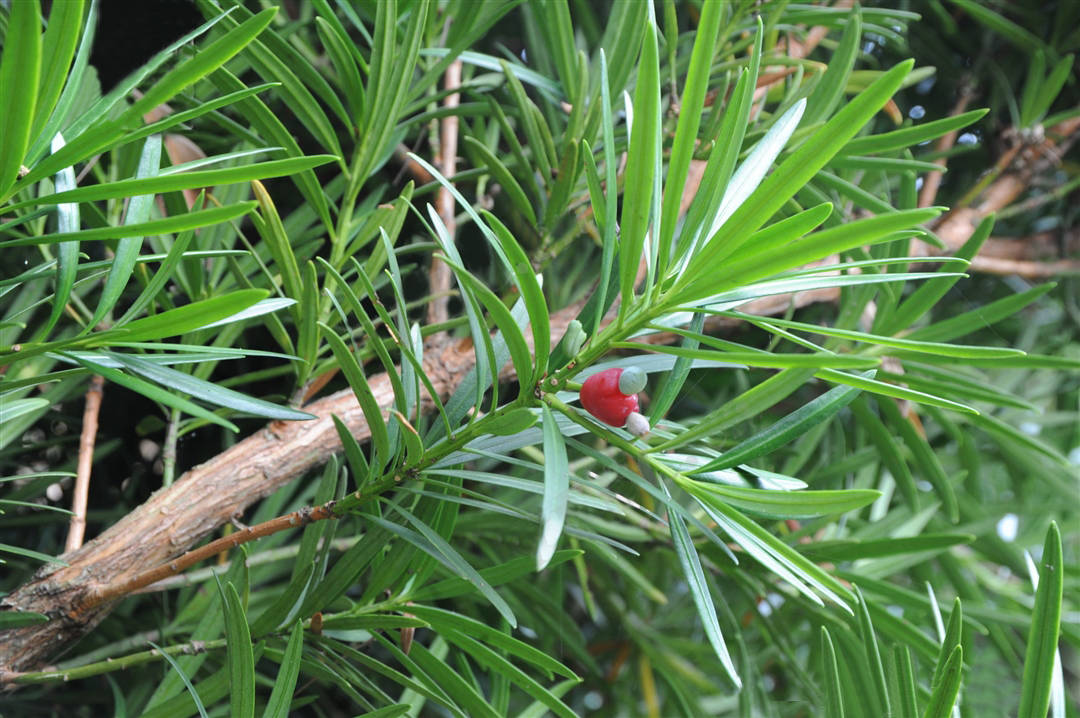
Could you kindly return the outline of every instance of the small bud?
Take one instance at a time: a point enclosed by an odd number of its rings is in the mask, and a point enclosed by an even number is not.
[[[587,337],[579,320],[575,319],[568,324],[564,339],[565,347],[570,356],[575,356],[581,348]]]

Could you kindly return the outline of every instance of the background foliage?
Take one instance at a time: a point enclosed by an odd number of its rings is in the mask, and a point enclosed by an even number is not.
[[[949,161],[937,204],[965,207],[1013,166],[998,160],[1080,114],[1071,54],[1080,40],[1075,3],[982,4],[961,0],[852,8],[777,2],[303,2],[290,13],[269,3],[197,2],[207,21],[104,94],[89,63],[96,4],[55,2],[43,21],[37,1],[17,0],[0,13],[0,369],[0,540],[7,592],[63,551],[70,481],[83,396],[92,373],[107,380],[88,518],[95,534],[164,485],[271,419],[305,420],[304,400],[348,386],[371,421],[371,438],[249,508],[248,525],[334,498],[341,518],[271,535],[156,591],[127,598],[53,670],[8,677],[25,685],[2,700],[4,714],[167,715],[556,715],[909,716],[1076,715],[1077,691],[1077,453],[1080,443],[1076,283],[961,275],[992,230],[996,238],[1075,232],[1076,152],[1058,158],[997,221],[984,220],[953,261],[924,262],[939,210],[915,206],[931,160]],[[574,403],[581,380],[612,361],[648,370],[646,439],[594,422]],[[417,411],[430,380],[423,363],[448,332],[477,367],[434,411]],[[750,298],[838,288],[835,300],[760,318],[738,312]],[[455,276],[448,320],[428,321],[428,268],[436,254]],[[460,167],[449,181],[437,169],[440,120],[458,117]],[[394,410],[385,421],[368,380],[391,374]],[[445,107],[444,72],[462,59],[461,105]],[[440,187],[455,191],[458,233],[433,206]],[[812,26],[828,31],[807,59],[792,50]],[[628,340],[669,330],[679,341],[644,349]],[[177,165],[177,134],[209,156]],[[942,153],[927,143],[952,130],[968,133]],[[40,619],[6,610],[5,626]],[[173,112],[155,121],[144,116],[167,101]],[[561,316],[578,317],[561,342]]]

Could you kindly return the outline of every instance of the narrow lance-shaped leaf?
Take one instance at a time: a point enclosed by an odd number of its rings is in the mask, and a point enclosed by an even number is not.
[[[891,335],[909,327],[934,306],[943,297],[960,277],[943,277],[929,280],[923,283],[892,311],[881,312],[881,316],[875,318],[874,329],[877,333]],[[989,235],[994,225],[994,215],[992,214],[983,219],[969,238],[953,256],[970,261],[977,253]]]
[[[98,227],[66,232],[42,235],[0,242],[0,251],[6,248],[78,241],[102,241],[134,236],[141,236],[179,232],[229,221],[248,213],[256,204],[253,200],[224,206],[190,212],[183,214],[131,225]]]
[[[307,420],[316,418],[315,415],[251,397],[223,386],[219,386],[186,373],[162,366],[133,355],[127,355],[116,352],[109,352],[105,354],[132,372],[159,383],[175,391],[188,394],[204,401],[245,413],[270,419],[283,420]]]
[[[303,626],[298,620],[292,630],[282,658],[272,692],[263,714],[263,718],[287,718],[300,669],[303,643]]]
[[[856,601],[856,614],[858,621],[859,632],[862,639],[864,652],[873,681],[877,700],[877,707],[881,715],[887,716],[891,715],[891,707],[882,660],[877,640],[867,607],[866,601],[858,587],[855,586]]]
[[[198,405],[190,401],[177,396],[155,385],[138,378],[94,362],[84,357],[72,354],[62,354],[73,361],[102,376],[107,380],[136,392],[152,400],[181,411],[224,427],[234,432],[240,431],[235,425]]]
[[[187,333],[235,315],[251,307],[265,298],[268,293],[261,289],[246,289],[232,292],[228,294],[195,302],[152,316],[133,321],[116,331],[117,336],[113,337],[113,330],[90,336],[93,339],[120,339],[127,342],[155,340]]]
[[[1062,609],[1064,570],[1061,538],[1057,523],[1052,521],[1047,532],[1040,564],[1040,572],[1024,661],[1018,717],[1023,718],[1041,718],[1046,715],[1050,703],[1051,685],[1054,673],[1054,657],[1058,647]]]
[[[239,594],[232,582],[228,582],[223,586],[222,595],[224,609],[229,679],[230,713],[233,718],[254,718],[255,690],[254,660],[250,633],[246,615]]]
[[[713,223],[709,218],[714,216],[728,192],[734,192],[730,179],[741,150],[753,104],[753,96],[760,68],[764,33],[762,23],[759,16],[747,70],[740,74],[727,106],[697,194],[689,209],[684,225],[682,243],[684,247],[679,265],[681,271],[690,261],[703,241],[709,237],[708,233]]]
[[[816,174],[836,153],[891,98],[913,66],[913,61],[909,60],[897,65],[885,73],[868,88],[849,102],[830,120],[779,166],[735,212],[725,225],[722,233],[711,239],[694,260],[694,265],[699,272],[731,254],[745,242],[753,231],[757,229]],[[692,278],[696,272],[688,272]]]
[[[142,246],[143,236],[124,237],[118,241],[112,264],[92,319],[87,326],[87,330],[96,326],[116,304],[127,284],[136,262]],[[136,179],[143,180],[156,176],[160,167],[162,136],[157,134],[150,136],[145,142],[136,173]],[[153,207],[153,193],[132,196],[128,202],[124,224],[139,224],[148,221]]]
[[[159,172],[159,167],[153,167],[152,157],[153,147],[148,143],[144,148],[139,170],[134,178],[76,188],[64,189],[57,188],[57,192],[28,199],[11,206],[18,208],[66,202],[86,202],[139,196],[222,185],[285,176],[326,164],[336,159],[333,155],[317,155],[268,161],[223,168],[192,171],[181,171]],[[216,157],[206,159],[217,161]]]
[[[35,337],[40,341],[46,338],[55,326],[67,305],[78,271],[79,241],[61,242],[57,247],[57,260],[56,281],[50,315]],[[59,233],[75,233],[79,231],[81,222],[78,204],[65,202],[57,207],[57,228]],[[58,170],[54,180],[54,185],[58,191],[75,188],[76,180],[73,166]],[[53,153],[64,146],[64,137],[57,132],[51,143]]]
[[[659,64],[655,24],[647,22],[643,32],[634,103],[634,121],[632,125],[625,175],[625,186],[620,227],[620,316],[625,316],[633,304],[634,287],[640,261],[643,256],[652,205],[653,181],[656,168],[655,154],[659,151],[660,129],[657,123],[659,100]]]
[[[823,676],[825,680],[825,693],[827,709],[826,714],[829,718],[844,718],[844,712],[839,673],[835,651],[830,634],[826,628],[821,626],[821,651],[823,670]]]
[[[373,517],[370,519],[376,524],[414,544],[433,557],[456,574],[470,582],[496,609],[499,613],[513,627],[517,627],[517,620],[510,606],[474,568],[439,534],[413,514],[399,507],[395,507],[396,511],[404,516],[416,530],[415,532],[397,524]]]
[[[719,625],[715,606],[700,561],[697,550],[681,517],[677,512],[669,511],[667,517],[674,547],[700,618],[710,643],[729,677],[737,689],[741,689],[742,683],[732,660]],[[662,480],[659,484],[670,501],[671,496],[666,484]]]
[[[941,669],[941,681],[935,686],[928,705],[923,714],[923,718],[950,718],[959,692],[962,675],[963,663],[963,646],[957,645],[953,649]],[[1028,714],[1020,713],[1021,716],[1029,715],[1033,718],[1036,714]]]
[[[681,99],[679,117],[673,142],[661,212],[658,255],[660,265],[657,272],[663,277],[670,253],[687,173],[696,143],[705,96],[708,89],[710,71],[723,10],[721,0],[707,0],[702,7],[686,80]]]
[[[544,484],[544,492],[541,512],[542,530],[536,553],[537,571],[543,570],[551,560],[562,532],[567,510],[569,486],[569,473],[566,450],[561,431],[549,407],[545,403],[542,407],[543,413]]]
[[[779,420],[763,431],[742,442],[702,468],[702,472],[728,468],[735,466],[763,455],[800,436],[814,426],[830,418],[855,399],[861,390],[853,387],[841,386],[832,389]],[[865,376],[872,377],[872,371]]]
[[[908,646],[896,644],[893,647],[893,663],[896,667],[897,674],[896,679],[898,696],[897,707],[897,718],[918,718],[917,702],[917,694],[910,650]]]
[[[988,109],[977,109],[954,116],[931,121],[911,127],[904,128],[885,133],[870,135],[854,138],[841,148],[838,154],[843,156],[867,154],[882,154],[902,149],[920,144],[971,124],[987,114]]]
[[[548,309],[540,284],[524,251],[505,225],[497,217],[482,209],[481,214],[487,220],[495,235],[499,239],[504,253],[513,271],[516,285],[521,293],[529,318],[531,331],[534,339],[533,348],[535,359],[535,377],[540,378],[546,371],[551,348],[550,321]]]
[[[842,513],[861,508],[880,498],[882,492],[866,489],[792,491],[769,490],[725,485],[709,482],[696,482],[699,489],[718,496],[731,505],[749,512],[776,518],[805,518]]]
[[[390,459],[390,441],[385,419],[359,364],[344,342],[332,328],[320,322],[320,327],[330,346],[332,351],[356,396],[370,428],[374,450],[371,463],[379,473]]]
[[[605,51],[601,47],[600,52],[601,115],[605,173],[604,218],[601,269],[596,295],[596,310],[593,317],[593,321],[585,324],[584,329],[589,334],[596,333],[604,316],[615,297],[609,295],[616,279],[614,271],[616,267],[615,259],[618,251],[616,228],[617,196],[616,165],[616,153],[614,145],[614,121],[612,109],[607,63]]]
[[[828,118],[841,100],[858,53],[862,27],[861,13],[858,4],[847,15],[843,34],[835,51],[831,55],[824,74],[808,100],[807,110],[804,118],[807,126],[823,121]]]
[[[0,59],[0,107],[5,108],[0,115],[0,187],[0,202],[6,199],[19,174],[29,142],[37,100],[41,67],[41,14],[38,0],[22,0],[11,5],[7,20],[5,41]]]

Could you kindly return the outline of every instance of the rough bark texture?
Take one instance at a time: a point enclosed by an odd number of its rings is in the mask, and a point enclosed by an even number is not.
[[[174,485],[156,492],[142,505],[86,545],[61,557],[69,566],[48,565],[39,570],[32,580],[0,601],[0,609],[41,612],[54,620],[47,623],[0,632],[0,670],[15,671],[38,669],[99,623],[111,611],[112,603],[82,610],[98,590],[180,555],[255,502],[325,461],[342,447],[331,417],[336,414],[361,441],[371,434],[359,404],[350,390],[343,390],[304,407],[319,418],[309,421],[272,423],[208,461],[189,470]],[[438,352],[429,353],[424,366],[435,388],[445,399],[472,365],[472,351],[460,351],[456,341],[445,341]],[[386,374],[371,377],[370,386],[381,407],[391,406],[394,394]],[[430,398],[425,396],[424,409],[431,408]]]

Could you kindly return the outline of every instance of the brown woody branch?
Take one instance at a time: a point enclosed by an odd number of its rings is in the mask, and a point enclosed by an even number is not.
[[[210,460],[187,471],[176,483],[153,494],[147,501],[86,545],[61,557],[68,566],[45,566],[28,582],[0,600],[0,609],[44,613],[53,621],[0,632],[0,670],[13,672],[39,669],[98,624],[119,600],[134,590],[256,536],[239,532],[207,545],[175,567],[169,563],[252,504],[319,465],[342,448],[331,417],[337,415],[359,441],[370,437],[370,429],[351,390],[342,390],[304,407],[318,418],[304,422],[273,422]],[[424,368],[441,399],[447,399],[473,365],[474,354],[468,341],[448,338],[425,352]],[[812,302],[835,299],[836,289],[759,299],[743,307],[746,311],[770,315]],[[369,378],[372,393],[385,412],[393,405],[394,394],[386,373]],[[581,307],[574,306],[552,315],[552,342],[557,342]],[[675,335],[652,335],[647,341],[654,343],[675,341]],[[732,320],[718,319],[709,325],[713,330],[732,326]],[[434,405],[425,393],[421,408],[428,412]],[[159,567],[151,577],[145,573],[146,566]],[[289,515],[275,521],[291,521]],[[251,531],[270,531],[252,526]]]
[[[933,229],[948,247],[948,253],[954,252],[967,241],[974,229],[985,217],[1000,211],[1016,202],[1031,185],[1035,178],[1055,168],[1064,152],[1080,139],[1080,118],[1073,118],[1047,130],[1041,141],[1016,147],[1007,154],[1008,165],[969,205],[957,207],[942,217]],[[1044,277],[1059,274],[1080,272],[1080,261],[1065,259],[1048,262],[1038,262],[1039,255],[1046,251],[1046,241],[1028,244],[1022,240],[1008,240],[991,238],[971,263],[970,270],[1001,274],[1016,274],[1029,277]],[[1067,249],[1076,242],[1075,232],[1065,237]],[[942,253],[937,250],[925,246],[923,250],[928,257]]]
[[[445,323],[449,318],[449,292],[451,284],[451,271],[448,265],[436,256],[432,256],[429,272],[429,292],[433,297],[428,307],[428,324]],[[442,119],[440,129],[440,172],[449,180],[456,172],[459,118],[452,113]],[[446,229],[451,242],[456,238],[456,201],[446,186],[439,186],[436,203],[438,214]],[[461,86],[462,60],[456,60],[447,67],[445,75],[445,89],[455,89]],[[444,106],[450,110],[459,106],[460,96],[456,91],[445,97]]]

